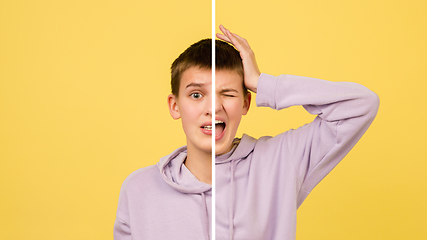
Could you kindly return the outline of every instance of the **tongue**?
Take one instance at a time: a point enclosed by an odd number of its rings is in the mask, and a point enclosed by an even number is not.
[[[215,124],[215,136],[219,136],[224,130],[224,124]]]

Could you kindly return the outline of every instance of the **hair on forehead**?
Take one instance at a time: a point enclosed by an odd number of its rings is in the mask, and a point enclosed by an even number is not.
[[[193,44],[182,53],[179,56],[172,64],[171,69],[171,85],[172,93],[178,98],[180,82],[183,72],[192,67],[209,70],[212,69],[212,39],[207,38],[199,41]],[[242,78],[242,85],[246,96],[247,90],[243,82],[243,66],[240,54],[234,47],[226,42],[219,40],[215,40],[215,66],[216,70],[227,70],[236,71]]]

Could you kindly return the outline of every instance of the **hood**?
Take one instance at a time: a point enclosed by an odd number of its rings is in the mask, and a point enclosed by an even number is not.
[[[246,158],[254,149],[257,139],[254,138],[245,134],[244,133],[241,139],[237,138],[234,139],[233,144],[237,145],[237,147],[233,148],[230,152],[216,157],[215,160],[215,164],[222,164],[231,162],[237,160]]]
[[[157,165],[160,171],[161,175],[165,182],[175,189],[183,193],[190,194],[200,194],[211,190],[212,186],[208,184],[202,182],[197,179],[186,167],[183,163],[185,161],[187,154],[187,150],[186,146],[179,148],[170,154],[166,156],[161,158]]]
[[[160,159],[160,160],[157,164],[158,167],[163,180],[173,188],[185,194],[196,194],[201,195],[201,203],[202,201],[201,211],[203,215],[203,221],[207,240],[211,239],[210,238],[210,229],[208,215],[208,209],[211,207],[206,205],[206,195],[211,195],[212,186],[208,184],[204,183],[200,181],[188,170],[184,164],[183,164],[187,156],[187,150],[186,146],[183,147],[179,148],[170,154]]]

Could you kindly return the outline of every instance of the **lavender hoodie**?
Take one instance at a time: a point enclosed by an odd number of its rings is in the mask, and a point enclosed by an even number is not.
[[[124,182],[121,189],[118,206],[116,219],[114,227],[114,240],[182,240],[210,240],[211,212],[212,196],[211,185],[198,181],[196,177],[187,169],[183,163],[187,155],[186,146],[176,150],[171,154],[160,159],[159,164],[140,169],[132,173]]]
[[[378,96],[363,86],[355,83],[341,82],[332,82],[311,78],[288,75],[282,75],[278,77],[262,74],[258,83],[257,106],[264,106],[279,110],[295,105],[302,105],[309,113],[317,115],[314,121],[295,130],[291,130],[274,137],[262,137],[258,140],[244,134],[240,142],[233,152],[216,158],[216,239],[223,240],[229,239],[240,240],[295,240],[296,226],[296,211],[313,188],[332,170],[351,149],[366,131],[376,115],[379,104]]]

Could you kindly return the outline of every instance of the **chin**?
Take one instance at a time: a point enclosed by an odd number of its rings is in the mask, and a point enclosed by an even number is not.
[[[215,151],[215,155],[218,156],[226,153],[230,151],[231,149],[231,147],[220,146],[216,145]]]

